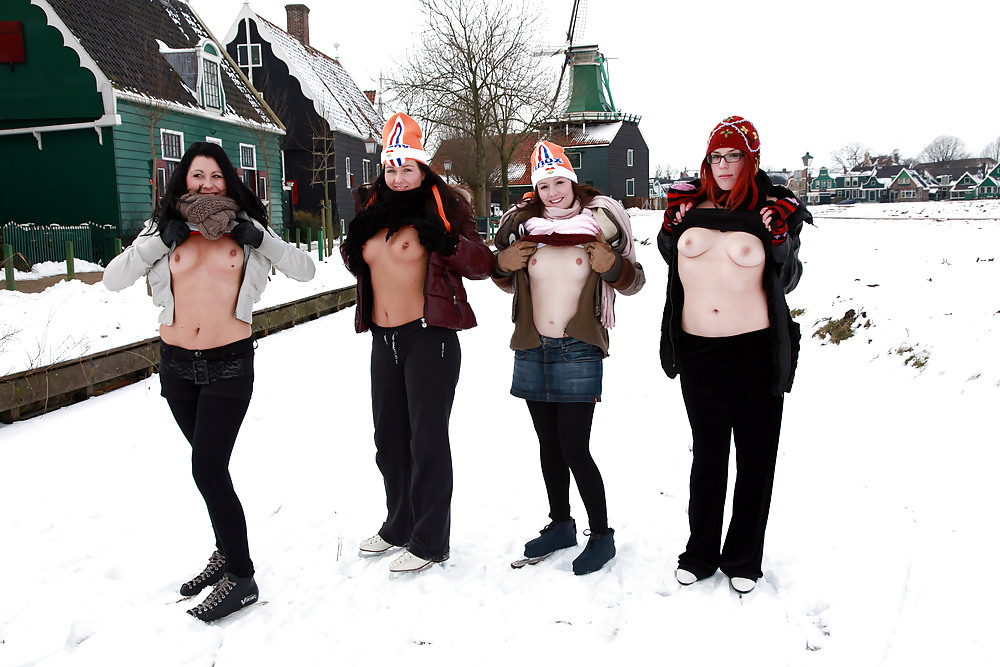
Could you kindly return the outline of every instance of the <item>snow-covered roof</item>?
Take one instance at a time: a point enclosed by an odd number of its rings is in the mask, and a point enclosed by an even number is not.
[[[310,46],[305,45],[289,33],[257,15],[246,4],[237,22],[244,17],[255,21],[262,38],[269,42],[276,57],[287,65],[290,73],[299,83],[305,96],[313,102],[316,112],[327,121],[332,131],[339,132],[366,139],[370,134],[380,139],[384,123],[367,96],[357,85],[347,71],[339,61]],[[229,39],[235,36],[235,23]]]
[[[217,119],[247,122],[280,131],[280,125],[261,103],[192,9],[182,0],[115,0],[43,0],[38,4],[50,7],[61,21],[53,26],[63,32],[66,45],[78,44],[94,62],[102,75],[122,97],[188,110],[196,114],[207,113],[201,105],[196,94],[164,57],[161,48],[173,53],[199,49],[208,40],[220,54],[220,67],[225,108]]]

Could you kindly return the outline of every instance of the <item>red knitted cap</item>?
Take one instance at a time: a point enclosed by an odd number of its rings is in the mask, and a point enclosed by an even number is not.
[[[739,116],[730,116],[717,124],[710,135],[706,152],[706,156],[716,149],[727,148],[743,151],[753,158],[755,171],[759,169],[760,157],[760,144],[759,137],[755,128],[751,122]]]

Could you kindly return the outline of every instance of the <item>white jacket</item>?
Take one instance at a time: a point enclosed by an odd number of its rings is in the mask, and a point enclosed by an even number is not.
[[[172,249],[164,244],[159,234],[152,232],[155,224],[150,220],[135,241],[119,255],[110,261],[103,274],[103,282],[108,289],[118,291],[131,285],[142,276],[146,276],[154,304],[163,308],[158,319],[160,324],[172,326],[174,317],[174,301],[172,293],[169,260]],[[254,220],[243,217],[265,233],[260,248],[245,247],[245,266],[234,315],[236,319],[252,324],[253,305],[259,301],[266,286],[271,266],[297,281],[308,281],[314,277],[316,268],[312,258],[306,253],[283,241],[269,228]]]

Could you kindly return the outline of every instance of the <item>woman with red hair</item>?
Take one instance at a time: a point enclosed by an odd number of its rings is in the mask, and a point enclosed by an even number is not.
[[[798,259],[799,230],[812,217],[785,187],[775,186],[760,168],[760,140],[753,124],[736,115],[719,122],[710,135],[699,181],[675,183],[668,190],[668,204],[657,247],[670,267],[660,346],[661,365],[669,378],[679,376],[693,437],[689,508],[690,537],[677,565],[676,578],[684,586],[709,577],[721,568],[737,593],[749,593],[762,573],[763,542],[770,505],[785,391],[790,391],[798,354],[799,327],[791,318],[784,296],[796,286],[802,267]],[[736,446],[737,468],[731,518],[724,545],[721,540],[731,439]]]

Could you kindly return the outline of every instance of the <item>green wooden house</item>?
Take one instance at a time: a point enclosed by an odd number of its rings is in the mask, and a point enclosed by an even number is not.
[[[115,225],[126,243],[138,233],[185,150],[196,140],[222,144],[244,182],[268,204],[273,227],[283,228],[283,205],[281,144],[284,128],[187,3],[180,0],[5,0],[0,11],[0,178],[0,225],[9,222],[74,225],[89,221]]]

